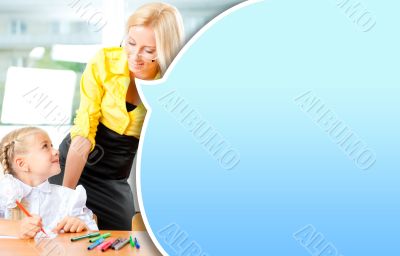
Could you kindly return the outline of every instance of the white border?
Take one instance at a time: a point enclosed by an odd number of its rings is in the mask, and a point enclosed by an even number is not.
[[[142,151],[143,143],[147,129],[148,122],[151,116],[152,110],[150,106],[146,100],[142,91],[142,86],[162,84],[166,81],[169,75],[172,71],[175,65],[179,60],[192,45],[211,27],[226,16],[245,7],[257,3],[265,1],[263,0],[247,0],[232,7],[220,14],[214,18],[203,27],[187,42],[178,54],[168,68],[166,72],[162,78],[158,80],[143,80],[135,79],[139,95],[143,103],[147,110],[147,113],[143,125],[142,130],[141,137],[139,141],[139,146],[137,151],[136,172],[136,180],[137,196],[139,205],[139,209],[141,213],[145,227],[151,239],[159,251],[164,255],[168,255],[163,248],[159,243],[156,237],[151,229],[149,224],[147,218],[143,204],[141,189],[141,163]]]

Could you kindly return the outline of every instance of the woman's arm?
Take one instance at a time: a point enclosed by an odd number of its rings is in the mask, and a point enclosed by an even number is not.
[[[75,136],[72,140],[67,156],[65,167],[65,171],[64,175],[63,186],[65,186],[74,189],[76,188],[78,182],[88,158],[89,153],[92,146],[91,142],[86,138],[79,136]]]
[[[77,115],[70,133],[71,139],[71,143],[66,160],[63,186],[69,187],[75,189],[81,175],[89,154],[95,147],[95,137],[101,114],[101,102],[104,93],[100,76],[105,73],[104,67],[104,54],[102,50],[100,50],[87,66],[81,78],[80,87],[80,106],[77,112]]]

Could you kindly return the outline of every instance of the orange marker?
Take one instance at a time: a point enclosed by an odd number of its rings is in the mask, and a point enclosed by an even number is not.
[[[17,199],[16,202],[17,205],[25,214],[26,215],[29,217],[33,217],[32,216],[24,207],[20,202],[19,203]],[[47,237],[47,234],[42,227],[41,230]]]

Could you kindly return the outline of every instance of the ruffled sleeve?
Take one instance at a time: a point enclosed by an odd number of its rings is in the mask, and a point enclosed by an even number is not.
[[[84,221],[90,230],[98,230],[97,224],[96,223],[93,218],[93,214],[91,210],[86,207],[86,203],[87,197],[86,192],[83,186],[82,185],[78,185],[70,197],[67,204],[67,216],[76,217]]]
[[[7,200],[2,191],[3,185],[2,181],[0,181],[0,218],[5,218],[6,208],[7,210],[6,204],[7,206]]]
[[[3,209],[4,212],[6,209],[16,208],[16,200],[21,201],[21,200],[24,196],[23,187],[22,189],[21,182],[17,182],[13,176],[9,174],[6,174],[0,182],[0,211]]]

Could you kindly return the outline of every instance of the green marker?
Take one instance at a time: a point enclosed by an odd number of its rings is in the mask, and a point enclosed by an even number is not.
[[[94,238],[89,240],[90,243],[91,241],[91,243],[95,242],[101,238],[105,238],[103,239],[110,237],[111,235],[111,233],[107,233],[103,234]]]
[[[71,238],[72,243],[73,241],[77,241],[85,238],[90,238],[95,237],[100,235],[100,233],[99,232],[93,233],[92,233],[76,237]]]
[[[132,247],[135,247],[135,243],[132,238],[132,236],[130,236],[130,243]]]

